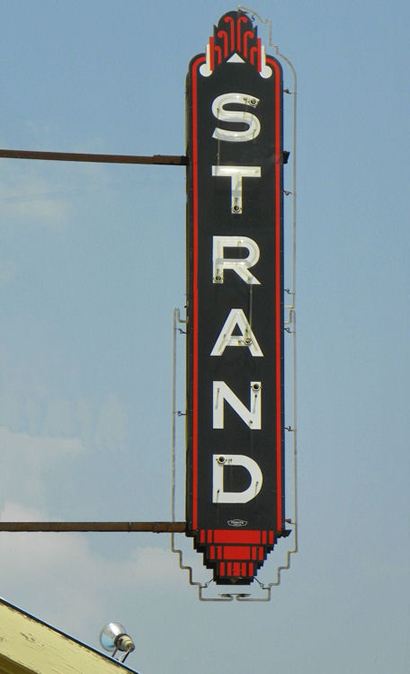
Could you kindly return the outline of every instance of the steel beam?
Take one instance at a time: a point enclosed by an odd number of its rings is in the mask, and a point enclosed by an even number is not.
[[[142,532],[165,533],[185,533],[186,529],[186,522],[83,522],[6,522],[2,521],[0,524],[0,532]]]
[[[99,163],[161,165],[187,166],[188,162],[187,156],[173,155],[154,155],[150,156],[105,154],[56,152],[6,149],[0,149],[0,158],[38,160],[60,161],[71,162],[90,162]]]

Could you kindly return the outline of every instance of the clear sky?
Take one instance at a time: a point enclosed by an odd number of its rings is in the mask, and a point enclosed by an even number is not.
[[[137,650],[128,663],[145,674],[245,674],[255,671],[289,674],[407,674],[410,668],[409,513],[409,245],[408,188],[409,124],[408,52],[409,4],[405,0],[259,2],[253,9],[273,22],[273,39],[297,67],[299,81],[298,274],[300,551],[269,604],[201,604],[170,551],[167,535],[0,535],[0,595],[97,648],[99,629],[111,619],[123,621],[136,639]],[[184,305],[185,177],[183,168],[65,164],[1,159],[0,164],[0,506],[2,519],[170,519],[171,340],[173,307]],[[0,76],[1,80],[0,147],[11,148],[141,154],[184,154],[184,79],[190,58],[203,51],[215,21],[234,6],[218,0],[139,1],[135,0],[1,0]],[[179,482],[178,503],[182,519],[183,483]],[[278,553],[266,567],[273,577]],[[182,453],[182,419],[177,434]]]

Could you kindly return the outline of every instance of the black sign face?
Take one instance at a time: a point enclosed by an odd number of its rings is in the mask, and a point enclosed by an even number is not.
[[[246,14],[239,11],[223,15],[205,52],[191,60],[187,84],[188,142],[188,423],[187,524],[197,549],[203,551],[206,565],[213,569],[216,583],[250,583],[279,536],[284,535],[283,384],[283,223],[282,72],[279,61],[265,54],[256,29]]]

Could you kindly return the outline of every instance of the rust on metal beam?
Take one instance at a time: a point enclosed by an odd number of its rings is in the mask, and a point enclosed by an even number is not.
[[[0,158],[41,160],[75,162],[113,163],[118,164],[140,164],[188,166],[188,157],[184,155],[158,155],[146,156],[130,155],[108,154],[60,152],[21,150],[5,149],[0,149]]]
[[[26,522],[0,522],[0,532],[142,532],[165,533],[185,533],[186,529],[186,522],[167,522],[163,521],[159,522]]]

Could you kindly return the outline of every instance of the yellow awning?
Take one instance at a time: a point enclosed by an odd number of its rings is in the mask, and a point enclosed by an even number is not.
[[[126,672],[128,668],[95,651],[0,599],[0,674],[117,674]]]

